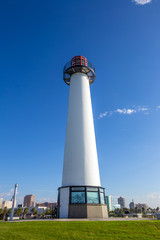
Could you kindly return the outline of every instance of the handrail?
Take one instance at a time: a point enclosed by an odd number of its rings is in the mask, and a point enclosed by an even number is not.
[[[95,72],[95,68],[93,64],[92,63],[88,61],[88,62],[87,66],[85,64],[77,65],[72,66],[71,61],[70,61],[66,63],[63,69],[63,73],[64,72],[68,69],[72,67],[81,66],[85,66],[92,69],[93,69],[94,73]]]

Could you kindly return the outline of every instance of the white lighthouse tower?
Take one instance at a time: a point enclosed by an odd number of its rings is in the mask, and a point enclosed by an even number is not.
[[[105,203],[104,188],[101,187],[97,154],[95,135],[93,118],[90,91],[90,84],[94,82],[95,78],[95,69],[93,65],[87,61],[86,57],[80,56],[76,56],[64,66],[64,80],[70,87],[69,97],[68,114],[66,136],[64,157],[62,185],[59,189],[58,206],[59,204],[59,218],[108,218],[107,207]]]

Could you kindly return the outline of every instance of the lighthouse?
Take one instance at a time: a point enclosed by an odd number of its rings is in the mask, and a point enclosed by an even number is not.
[[[63,168],[62,184],[58,191],[58,200],[59,218],[108,218],[107,206],[105,203],[105,189],[101,187],[99,170],[97,152],[95,135],[93,117],[90,90],[90,86],[95,80],[95,67],[83,56],[74,56],[64,67],[63,74],[63,78],[66,84],[70,86],[69,93],[69,97],[68,112],[66,133],[64,157]]]

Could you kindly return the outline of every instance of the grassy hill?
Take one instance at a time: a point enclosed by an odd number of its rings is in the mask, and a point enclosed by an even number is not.
[[[126,221],[122,222],[118,221],[109,222],[97,221],[72,222],[42,221],[36,221],[32,222],[16,222],[12,223],[8,222],[0,222],[0,240],[51,240],[55,239],[62,240],[60,239],[67,240],[69,239],[74,240],[78,240],[93,239],[98,240],[102,239],[111,240],[119,240],[132,239],[137,240],[141,239],[146,240],[156,240],[160,239],[160,221]]]

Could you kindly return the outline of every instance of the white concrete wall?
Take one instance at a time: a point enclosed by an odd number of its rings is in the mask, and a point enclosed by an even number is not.
[[[90,93],[89,80],[86,74],[82,73],[76,73],[71,76],[69,97],[68,114],[66,135],[65,148],[63,169],[63,173],[62,186],[81,185],[100,186],[99,168],[98,163],[95,136],[93,118],[91,100]]]
[[[69,206],[69,188],[61,188],[60,191],[60,201],[59,216],[61,218],[68,218]]]

